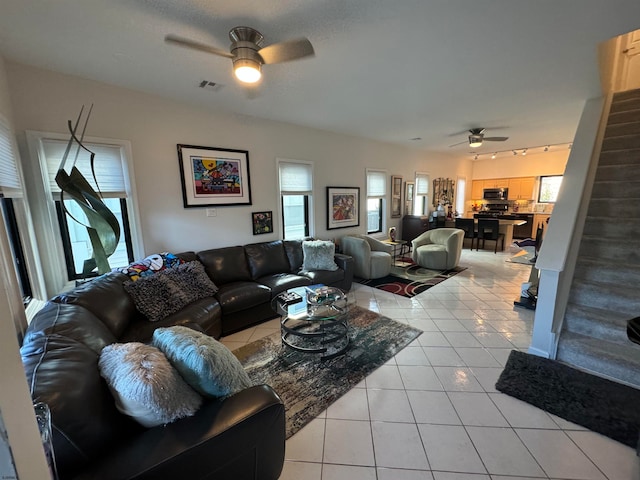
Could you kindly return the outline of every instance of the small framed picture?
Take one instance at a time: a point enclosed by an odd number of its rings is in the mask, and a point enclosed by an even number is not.
[[[265,234],[272,233],[273,231],[272,211],[264,211],[262,212],[252,212],[253,235]]]

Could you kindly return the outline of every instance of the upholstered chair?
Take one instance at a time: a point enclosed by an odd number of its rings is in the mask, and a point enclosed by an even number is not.
[[[419,265],[425,268],[437,270],[448,270],[457,266],[460,259],[464,237],[464,230],[453,228],[439,228],[426,231],[412,241],[412,259]]]
[[[351,235],[342,237],[340,241],[342,253],[351,256],[354,260],[354,276],[364,279],[371,279],[384,277],[390,273],[393,261],[392,254],[393,250],[393,246],[382,242],[368,235]]]

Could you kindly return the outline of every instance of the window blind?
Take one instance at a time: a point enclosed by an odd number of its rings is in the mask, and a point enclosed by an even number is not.
[[[84,143],[86,147],[95,153],[94,164],[95,175],[98,181],[100,192],[106,196],[115,197],[126,197],[126,184],[121,149],[118,145]],[[55,177],[60,166],[67,144],[66,140],[45,139],[41,141],[46,161],[49,184],[52,193],[59,193],[60,189],[55,181]],[[70,172],[75,160],[75,165],[94,189],[98,191],[91,172],[90,155],[86,150],[80,149],[76,161],[77,144],[73,144],[64,167],[65,171]]]
[[[427,195],[429,192],[429,176],[426,174],[416,173],[415,184],[416,182],[416,190],[415,195]]]
[[[386,194],[386,184],[387,182],[386,173],[382,171],[367,170],[367,197],[384,197]]]
[[[279,162],[279,172],[280,190],[282,194],[312,194],[313,187],[312,183],[312,165],[305,163],[283,162]]]
[[[17,165],[17,158],[15,144],[8,121],[4,116],[0,115],[0,196],[11,197],[20,196],[22,188]]]

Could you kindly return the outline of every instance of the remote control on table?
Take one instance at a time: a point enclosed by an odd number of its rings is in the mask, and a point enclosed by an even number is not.
[[[278,298],[279,303],[283,306],[286,306],[298,303],[302,301],[302,296],[294,292],[285,292],[280,294]]]

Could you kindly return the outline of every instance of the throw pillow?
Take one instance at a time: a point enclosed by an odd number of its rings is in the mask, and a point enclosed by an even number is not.
[[[163,253],[150,255],[139,261],[134,262],[123,268],[115,268],[114,270],[129,276],[132,281],[140,280],[138,279],[152,275],[157,272],[164,270],[168,268],[173,268],[185,262],[182,259],[171,253],[163,252]]]
[[[136,342],[122,344],[112,344],[105,347],[101,352],[98,365],[102,376],[106,381],[115,398],[117,408],[120,412],[133,418],[143,426],[150,427],[170,423],[180,418],[191,416],[196,412],[202,403],[202,399],[182,378],[169,362],[164,354],[155,347]]]
[[[335,250],[335,245],[332,241],[313,240],[311,241],[302,241],[303,255],[303,261],[302,270],[308,271],[311,270],[325,270],[334,271],[339,268],[334,260]]]
[[[199,299],[212,296],[217,292],[217,288],[207,275],[202,264],[197,261],[181,264],[176,267],[163,270],[151,276],[143,277],[136,281],[126,282],[123,287],[132,297],[137,309],[152,321],[158,321],[180,310],[189,304]]]
[[[205,397],[221,398],[229,396],[252,385],[251,381],[239,361],[229,349],[213,338],[203,333],[181,326],[167,327],[154,330],[152,344],[161,350],[190,386]]]

